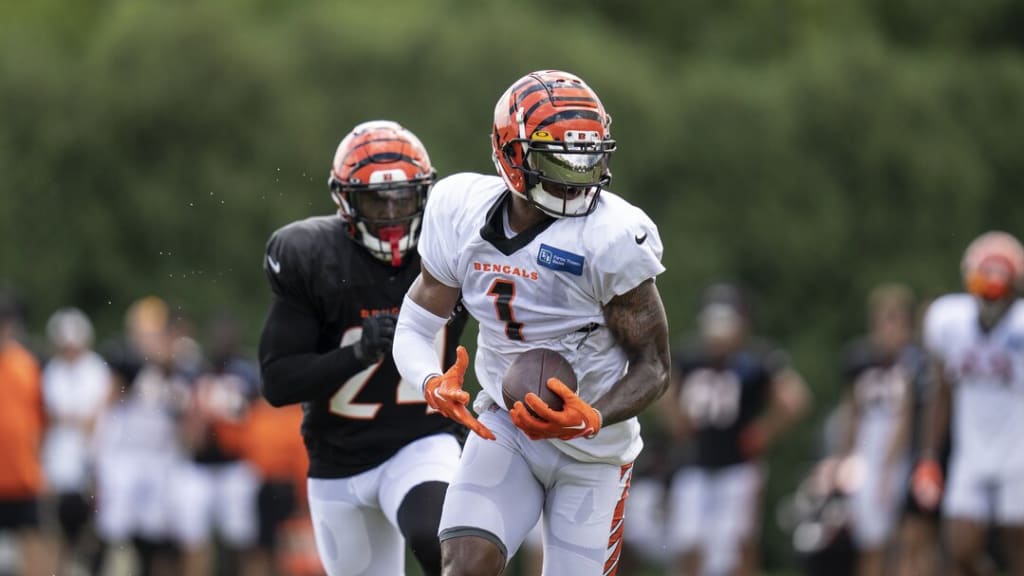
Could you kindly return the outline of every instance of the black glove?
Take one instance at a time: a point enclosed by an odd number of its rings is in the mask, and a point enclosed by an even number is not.
[[[395,332],[397,317],[388,313],[365,318],[362,325],[363,330],[360,340],[354,344],[354,351],[356,358],[366,366],[373,364],[381,360],[386,353],[390,351]]]

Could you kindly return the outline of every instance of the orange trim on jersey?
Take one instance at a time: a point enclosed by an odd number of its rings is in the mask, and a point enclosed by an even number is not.
[[[633,463],[629,463],[620,467],[620,482],[624,480],[621,496],[616,505],[613,515],[609,540],[607,550],[607,557],[603,572],[603,576],[615,576],[618,571],[623,542],[624,526],[624,511],[631,480]]]

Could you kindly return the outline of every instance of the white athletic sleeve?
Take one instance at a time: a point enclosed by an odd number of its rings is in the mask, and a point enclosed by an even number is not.
[[[403,379],[414,384],[422,392],[427,379],[434,375],[440,375],[443,371],[433,343],[435,337],[447,320],[436,315],[421,307],[406,294],[400,311],[392,347],[392,356]]]
[[[606,241],[600,244],[596,250],[589,269],[596,296],[602,304],[606,304],[614,297],[630,291],[646,280],[655,277],[666,269],[661,263],[663,247],[656,225],[640,209],[630,206],[631,213],[622,215],[622,220],[629,224],[616,226],[607,231]]]

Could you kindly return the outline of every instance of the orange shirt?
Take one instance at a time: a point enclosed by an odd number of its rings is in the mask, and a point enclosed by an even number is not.
[[[308,459],[300,431],[303,414],[300,405],[292,405],[275,408],[260,397],[251,405],[245,425],[245,433],[241,438],[241,446],[243,457],[257,469],[264,480],[293,480],[299,486],[304,486],[308,465]]]
[[[40,451],[44,422],[40,367],[36,359],[20,344],[12,342],[0,349],[0,432],[0,499],[8,500],[35,497],[43,491],[43,475],[40,460]]]

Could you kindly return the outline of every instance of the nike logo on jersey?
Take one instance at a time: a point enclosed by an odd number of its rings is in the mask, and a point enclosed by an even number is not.
[[[269,266],[275,274],[280,273],[281,267],[280,263],[276,261],[273,257],[268,254],[266,258],[267,258],[267,262]]]
[[[648,236],[646,232],[642,235],[636,235],[634,238],[635,242],[639,245],[643,244],[646,240]]]

